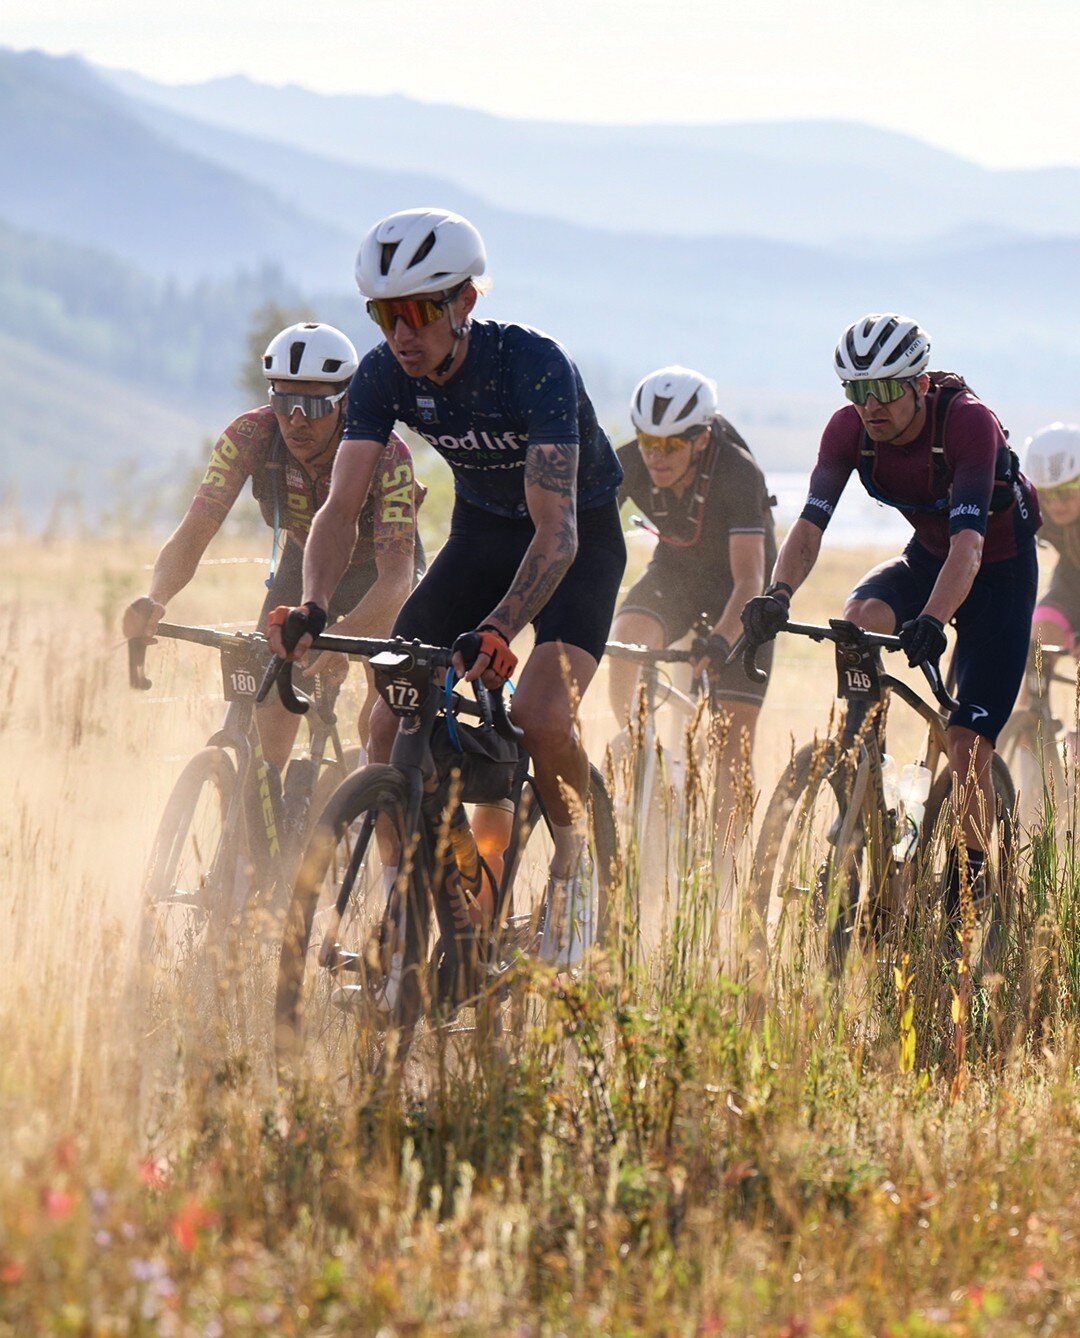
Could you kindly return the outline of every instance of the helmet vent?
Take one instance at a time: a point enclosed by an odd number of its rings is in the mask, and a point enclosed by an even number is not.
[[[304,341],[294,341],[290,346],[290,374],[295,377],[300,370],[306,345]]]
[[[698,404],[699,398],[697,390],[695,390],[691,397],[682,408],[678,416],[678,421],[681,421],[687,417],[696,410]]]
[[[436,237],[434,229],[418,247],[410,263],[409,268],[411,268],[426,258],[434,248]]]
[[[322,369],[324,373],[335,373],[342,367],[342,360],[338,359],[329,358],[324,360]]]
[[[382,276],[386,276],[389,272],[396,252],[400,243],[398,242],[391,242],[387,243],[382,243],[380,249],[380,272]]]
[[[658,426],[662,421],[672,401],[672,397],[658,397],[654,398],[653,405],[652,418],[654,426]]]

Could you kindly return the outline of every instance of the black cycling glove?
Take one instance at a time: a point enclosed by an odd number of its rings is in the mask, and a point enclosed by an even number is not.
[[[917,667],[925,663],[939,661],[947,646],[947,640],[943,624],[931,615],[923,614],[903,624],[898,635],[901,645],[907,656],[910,667]]]
[[[731,645],[724,636],[714,632],[707,635],[699,635],[694,638],[691,647],[692,653],[701,658],[708,658],[713,669],[719,669],[725,665],[731,653]]]
[[[275,625],[281,627],[282,643],[290,655],[303,635],[309,634],[313,637],[319,636],[325,629],[328,619],[327,612],[311,600],[300,607],[278,606],[271,611],[267,621],[267,627]]]
[[[770,586],[765,593],[749,600],[742,610],[741,619],[748,639],[757,646],[775,639],[776,634],[788,623],[790,598],[783,587]]]

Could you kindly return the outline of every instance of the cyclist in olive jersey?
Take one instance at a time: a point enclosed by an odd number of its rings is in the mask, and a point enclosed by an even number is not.
[[[322,629],[328,596],[345,564],[353,526],[394,423],[401,420],[420,433],[449,464],[455,478],[455,505],[449,539],[395,621],[394,633],[456,647],[460,673],[494,686],[511,675],[518,661],[509,644],[531,623],[536,645],[523,669],[512,704],[553,829],[553,904],[574,905],[584,843],[588,764],[575,724],[576,704],[596,672],[608,634],[626,555],[616,501],[622,473],[573,362],[557,342],[529,327],[472,318],[487,257],[480,234],[466,219],[442,209],[412,209],[391,215],[375,225],[360,244],[357,283],[385,340],[364,357],[351,385],[345,433],[329,497],[315,521],[305,556],[303,620],[312,634]],[[553,958],[571,965],[583,950],[588,924],[545,926]],[[379,702],[372,718],[372,756],[387,760],[396,728],[396,718]],[[278,629],[290,610],[272,614],[269,634],[276,650],[284,650]]]
[[[888,313],[863,317],[844,332],[835,350],[834,367],[849,402],[826,425],[803,512],[785,538],[767,591],[749,602],[742,615],[749,639],[758,645],[772,639],[788,620],[789,603],[816,563],[824,531],[853,471],[873,498],[899,509],[915,532],[903,554],[869,571],[849,597],[844,616],[869,631],[899,635],[911,666],[938,660],[946,648],[945,623],[953,622],[957,630],[955,656],[959,707],[950,717],[947,730],[949,767],[958,786],[964,787],[963,833],[972,885],[978,895],[994,802],[990,769],[996,738],[1012,710],[1025,670],[1037,576],[1034,534],[1040,522],[1037,496],[1012,455],[998,420],[955,373],[929,372],[930,340],[913,320]],[[945,886],[946,910],[951,915],[959,904],[960,859],[954,851]]]
[[[738,775],[751,746],[765,687],[747,680],[739,665],[726,665],[730,650],[741,631],[740,612],[750,597],[760,594],[777,555],[770,499],[764,476],[741,436],[718,411],[716,385],[701,373],[673,365],[651,373],[640,382],[631,396],[631,417],[637,437],[617,451],[624,475],[620,499],[630,498],[655,528],[657,547],[648,567],[623,600],[612,628],[612,640],[665,648],[683,637],[704,613],[711,625],[710,652],[694,668],[708,669],[713,698],[730,720],[724,748],[715,760],[717,779],[716,819],[723,832],[735,790],[749,778]],[[609,662],[610,699],[617,717],[624,722],[632,703],[637,671],[634,664],[613,658]]]
[[[359,363],[353,343],[340,331],[326,324],[302,323],[283,329],[268,345],[262,362],[269,389],[269,404],[239,415],[218,438],[206,473],[182,521],[157,556],[148,594],[132,602],[122,618],[125,638],[152,636],[169,603],[191,580],[206,549],[224,521],[248,478],[268,526],[286,533],[279,566],[274,563],[258,626],[263,631],[271,607],[300,599],[303,550],[314,515],[329,492],[331,471],[343,435],[346,388]],[[399,436],[390,436],[374,468],[371,494],[355,528],[346,567],[331,604],[341,634],[385,635],[413,585],[415,565],[423,560],[416,529],[416,482],[409,448]],[[260,736],[266,760],[281,769],[286,765],[300,721],[272,697],[259,709]],[[342,678],[348,666],[344,657],[320,656],[309,669]],[[361,739],[366,740],[372,694],[369,690],[360,718]]]

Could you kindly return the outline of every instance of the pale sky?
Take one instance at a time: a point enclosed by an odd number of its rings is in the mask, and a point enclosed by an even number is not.
[[[319,0],[2,0],[0,45],[83,55],[98,63],[130,69],[165,83],[191,82],[240,72],[267,84],[298,83],[320,92],[403,93],[419,99],[475,107],[514,117],[601,122],[709,122],[817,118],[853,119],[907,132],[992,167],[1080,164],[1080,0],[762,0]]]

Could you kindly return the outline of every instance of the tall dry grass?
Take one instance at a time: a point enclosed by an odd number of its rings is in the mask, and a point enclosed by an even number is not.
[[[960,1086],[930,1061],[905,1069],[896,981],[837,1005],[814,983],[776,999],[751,1027],[739,974],[724,970],[714,932],[723,897],[694,836],[669,891],[661,947],[645,958],[634,952],[566,989],[538,980],[534,1025],[493,1048],[468,1032],[431,1038],[427,1070],[404,1083],[345,1094],[325,1086],[279,1092],[271,1075],[269,993],[273,951],[252,946],[242,992],[222,1001],[177,985],[150,1002],[134,985],[141,867],[172,779],[220,717],[216,666],[197,648],[164,647],[152,658],[150,699],[129,693],[115,619],[124,599],[142,587],[149,544],[5,547],[7,676],[1,688],[3,902],[0,955],[0,1332],[13,1334],[606,1333],[925,1335],[1079,1331],[1077,1002],[1080,979],[1073,847],[1037,833],[1022,859],[1032,917],[1022,962],[1032,1006],[998,1044],[972,1048]],[[756,752],[757,784],[767,792],[792,747],[825,723],[834,690],[827,652],[784,647]],[[251,618],[259,600],[257,567],[208,567],[169,615],[201,622]],[[830,614],[867,560],[850,554],[824,563],[799,607],[806,618]],[[585,702],[594,754],[613,730],[600,682]],[[933,984],[914,974],[900,992],[918,1000]],[[201,1025],[219,1004],[220,1027]]]

